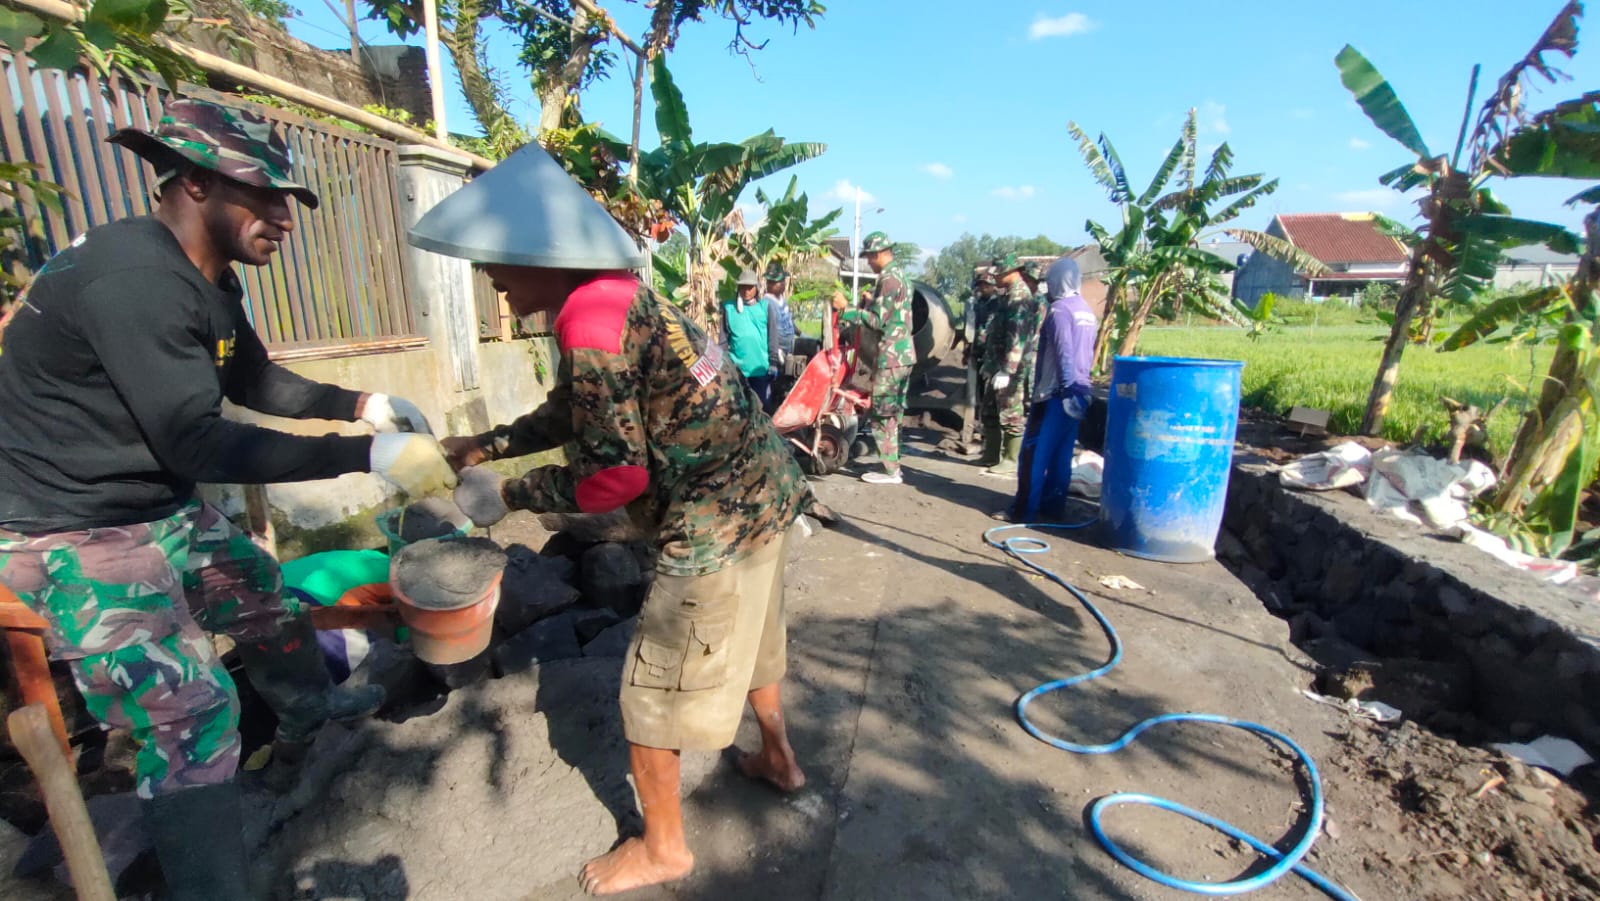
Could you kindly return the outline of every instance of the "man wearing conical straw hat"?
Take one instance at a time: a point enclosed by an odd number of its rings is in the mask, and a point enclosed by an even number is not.
[[[479,526],[496,522],[512,509],[564,513],[601,513],[622,509],[655,535],[659,572],[623,664],[620,703],[645,832],[586,864],[580,877],[587,892],[609,894],[687,876],[695,862],[683,834],[679,787],[681,750],[718,750],[732,744],[746,700],[758,718],[763,746],[738,758],[740,770],[785,792],[799,791],[805,780],[786,736],[778,686],[786,668],[782,576],[787,536],[809,498],[803,474],[722,347],[672,305],[641,284],[632,270],[644,262],[631,237],[540,148],[530,145],[432,208],[408,235],[414,246],[479,263],[519,317],[550,310],[560,354],[556,383],[545,404],[507,426],[442,442],[462,478],[455,501]],[[568,464],[539,467],[509,481],[478,463],[568,445]]]

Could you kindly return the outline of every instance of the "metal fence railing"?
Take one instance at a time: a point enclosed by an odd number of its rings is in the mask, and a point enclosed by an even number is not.
[[[254,108],[276,124],[291,149],[295,178],[318,193],[322,205],[315,212],[296,205],[294,230],[267,267],[239,266],[251,321],[276,358],[307,358],[389,350],[424,344],[408,301],[394,143],[272,107],[256,105],[186,86],[183,94]],[[151,169],[126,150],[104,143],[104,138],[120,127],[152,128],[170,94],[117,76],[105,81],[83,71],[37,70],[23,53],[0,47],[0,158],[43,165],[43,177],[62,184],[70,194],[59,213],[23,193],[20,214],[39,225],[23,252],[22,267],[31,272],[87,228],[151,211],[155,186]]]

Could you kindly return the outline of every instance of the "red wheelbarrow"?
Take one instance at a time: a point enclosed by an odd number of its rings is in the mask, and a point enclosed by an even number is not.
[[[832,327],[832,341],[809,360],[792,388],[772,416],[774,426],[805,458],[807,468],[812,475],[825,475],[841,468],[847,461],[858,426],[858,413],[868,408],[873,374],[871,365],[862,361],[875,359],[876,333],[866,328],[851,329],[859,338],[852,344],[841,346],[838,329],[836,323]]]

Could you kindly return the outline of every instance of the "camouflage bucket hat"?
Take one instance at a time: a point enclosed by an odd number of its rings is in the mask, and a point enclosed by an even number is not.
[[[1004,275],[1022,268],[1022,264],[1018,262],[1017,255],[1013,252],[994,259],[991,264],[992,274],[997,278]]]
[[[1042,276],[1042,270],[1038,262],[1034,261],[1027,261],[1019,267],[1022,274],[1027,278],[1033,281],[1038,281]]]
[[[764,280],[771,282],[780,282],[785,280],[790,276],[778,261],[774,260],[767,266],[763,275]]]
[[[120,129],[105,140],[128,148],[157,167],[159,173],[173,162],[173,154],[201,168],[212,170],[242,184],[287,191],[313,210],[319,203],[314,191],[290,179],[291,163],[288,147],[266,119],[256,113],[200,100],[186,99],[170,102],[153,133],[133,128]]]
[[[879,231],[875,231],[868,234],[863,240],[860,252],[866,254],[892,249],[892,243],[886,233]]]

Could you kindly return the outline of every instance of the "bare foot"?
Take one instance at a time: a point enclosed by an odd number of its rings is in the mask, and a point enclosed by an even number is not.
[[[652,856],[641,837],[630,838],[610,852],[588,862],[580,875],[580,882],[585,892],[594,895],[606,895],[679,879],[689,874],[693,868],[695,858],[685,850],[681,856],[661,861]]]
[[[735,759],[736,768],[748,778],[765,781],[783,793],[793,793],[803,788],[806,783],[805,775],[792,758],[775,762],[760,752],[746,752],[738,755]]]

